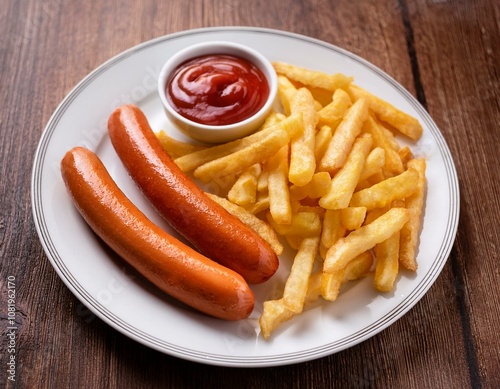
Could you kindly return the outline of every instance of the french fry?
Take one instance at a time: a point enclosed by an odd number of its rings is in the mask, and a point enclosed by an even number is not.
[[[297,91],[297,89],[287,77],[282,75],[278,75],[278,96],[283,108],[286,115],[290,115],[291,110],[290,105],[291,105],[291,101],[293,97]]]
[[[257,194],[257,190],[258,178],[262,170],[260,163],[256,163],[245,170],[238,178],[229,191],[227,196],[230,201],[236,204],[241,205],[251,204],[256,202]]]
[[[320,258],[324,261],[325,257],[326,259],[326,253],[327,255],[328,248],[326,247],[325,246],[321,240],[320,244],[319,251]]]
[[[300,313],[303,309],[307,291],[309,280],[319,245],[319,236],[313,237],[304,238],[301,243],[293,262],[291,270],[284,287],[283,298],[286,308],[295,313]]]
[[[296,236],[286,235],[285,238],[286,241],[291,248],[295,250],[298,250],[303,239],[301,236]]]
[[[309,305],[314,302],[318,300],[321,295],[321,287],[322,271],[317,271],[310,276],[309,281],[308,287],[304,303],[305,306]]]
[[[287,117],[288,116],[278,112],[272,111],[265,120],[264,124],[261,127],[257,132],[260,132],[268,129],[276,125],[287,118]]]
[[[344,284],[350,281],[356,280],[361,278],[367,275],[371,270],[374,260],[374,259],[370,251],[365,251],[359,255],[346,266],[346,270],[344,274],[344,278],[343,282]]]
[[[426,163],[424,159],[414,159],[408,162],[409,169],[415,169],[418,173],[419,177],[417,187],[413,194],[406,198],[405,203],[410,215],[410,219],[403,227],[401,231],[400,251],[399,258],[401,265],[407,269],[412,271],[416,271],[418,266],[416,259],[416,253],[418,244],[425,193],[425,177]]]
[[[161,130],[155,134],[159,140],[164,150],[169,154],[171,158],[175,159],[184,155],[189,154],[193,152],[205,149],[207,147],[192,144],[181,141],[170,137],[165,131]]]
[[[288,132],[289,136],[292,137],[299,135],[302,130],[301,126],[302,122],[302,117],[293,115],[280,120],[280,116],[277,115],[267,121],[262,130],[256,132],[243,138],[230,142],[214,146],[185,155],[174,160],[181,170],[185,172],[191,171],[206,163],[222,158],[239,151],[261,141],[276,131],[284,130]]]
[[[303,186],[292,185],[290,188],[290,198],[292,201],[305,199],[307,197],[314,199],[324,196],[328,192],[330,188],[331,179],[329,173],[325,172],[319,172],[314,174],[310,182]]]
[[[359,180],[361,182],[367,179],[377,173],[381,172],[385,164],[385,150],[380,147],[374,147],[370,152],[366,158]]]
[[[332,102],[327,105],[321,109],[318,113],[318,125],[321,126],[328,125],[333,129],[335,129],[341,121],[348,109],[352,104],[351,98],[349,96],[343,89],[337,89],[333,95]]]
[[[353,100],[366,99],[368,102],[371,110],[373,110],[378,118],[392,126],[402,133],[414,140],[418,140],[421,136],[423,130],[421,125],[417,119],[393,106],[384,100],[357,86],[351,84],[347,90]]]
[[[385,136],[387,141],[395,151],[399,151],[401,147],[395,136],[393,132],[384,125],[384,123],[379,120],[375,118],[375,120],[378,125],[381,129]]]
[[[290,201],[290,197],[288,185],[288,145],[285,145],[274,155],[270,157],[267,163],[268,179],[269,207],[272,218],[279,224],[290,224],[292,219],[292,211]]]
[[[257,184],[257,191],[261,193],[264,192],[268,191],[268,177],[269,175],[268,164],[263,163],[262,166],[262,170],[260,175],[259,176]]]
[[[359,255],[346,265],[346,267],[340,270],[330,273],[322,273],[321,286],[321,294],[324,299],[330,301],[336,300],[339,294],[341,286],[345,284],[349,281],[358,279],[365,276],[371,269],[373,262],[373,257],[369,251],[365,251]]]
[[[387,137],[385,132],[381,126],[377,122],[373,117],[369,116],[364,125],[363,131],[371,134],[374,142],[374,146],[382,148],[385,152],[385,156],[384,169],[388,172],[392,174],[399,174],[404,171],[404,167],[399,154],[397,150],[393,146],[391,140]]]
[[[301,131],[300,121],[292,121],[287,124],[293,128],[283,128],[283,124],[289,119],[285,120],[272,128],[278,127],[265,137],[241,149],[230,154],[203,164],[194,170],[193,175],[203,182],[207,182],[217,177],[225,176],[242,171],[255,163],[262,161],[272,156],[276,153],[292,139],[295,135]],[[300,118],[300,115],[288,117]]]
[[[306,184],[311,180],[316,168],[316,161],[314,152],[317,116],[312,95],[306,88],[300,88],[293,96],[290,102],[290,107],[291,113],[301,115],[303,120],[303,133],[298,137],[291,140],[290,153],[289,180],[294,184],[302,186]]]
[[[332,245],[345,235],[346,229],[342,222],[342,216],[340,210],[326,210],[323,221],[322,229],[321,234],[321,241],[325,248],[329,249]]]
[[[364,181],[368,185],[363,188],[364,189],[370,187],[383,181],[389,177],[386,177],[387,173],[385,170],[380,171],[382,172],[378,172],[374,174]],[[358,187],[361,183],[361,181],[359,185],[358,183]]]
[[[320,161],[327,149],[330,141],[332,137],[332,130],[330,126],[324,125],[317,132],[315,138],[315,147],[314,152],[316,161]]]
[[[201,186],[205,192],[213,193],[220,196],[226,196],[231,187],[233,186],[237,178],[237,174],[232,174],[225,176],[217,177]]]
[[[388,211],[391,207],[391,205],[386,205],[385,207],[372,209],[367,211],[365,218],[364,225],[368,225]]]
[[[319,205],[326,209],[342,209],[348,206],[355,189],[358,183],[364,164],[372,143],[370,134],[363,134],[355,141],[345,163],[332,179],[328,193],[319,199]]]
[[[299,204],[297,208],[294,212],[297,213],[308,212],[306,213],[312,212],[316,213],[320,216],[322,220],[326,212],[326,210],[316,205],[304,205],[300,202],[297,204]]]
[[[243,205],[244,208],[251,213],[255,215],[260,213],[269,209],[270,204],[269,201],[269,197],[268,193],[258,193],[257,196],[256,202],[252,204]]]
[[[332,95],[332,91],[321,88],[318,88],[306,85],[307,88],[311,93],[315,101],[315,105],[316,109],[318,112],[324,107],[330,103],[331,103],[333,94]]]
[[[374,285],[377,290],[383,292],[389,292],[393,290],[394,284],[398,274],[399,268],[399,257],[400,235],[400,231],[397,231],[390,237],[384,241],[376,245],[374,249],[375,257],[377,258],[374,279]]]
[[[330,301],[335,301],[339,294],[341,286],[342,286],[346,269],[345,268],[329,273],[322,273],[321,295],[325,300]]]
[[[304,85],[328,90],[334,92],[336,89],[348,87],[353,80],[353,78],[340,73],[333,74],[329,74],[319,71],[312,70],[280,62],[273,62],[273,66],[278,74],[284,75],[288,78],[293,81],[299,82]]]
[[[259,319],[259,324],[262,336],[266,339],[270,338],[272,332],[282,324],[287,321],[293,318],[296,314],[286,308],[283,298],[276,300],[269,300],[264,302],[262,315]],[[309,305],[314,302],[320,297],[321,287],[321,279],[322,273],[318,272],[310,276],[307,292],[304,303],[305,306]]]
[[[409,147],[407,146],[403,147],[398,150],[398,153],[402,162],[404,166],[407,166],[407,164],[410,160],[414,158],[413,154]]]
[[[281,255],[283,251],[283,246],[279,240],[275,232],[268,224],[251,213],[242,207],[235,204],[224,198],[208,193],[207,194],[211,199],[219,204],[231,214],[235,216],[239,219],[246,225],[255,231],[266,241],[267,241],[273,250],[277,255]]]
[[[301,202],[296,200],[290,200],[290,202],[293,215],[299,212],[300,205],[301,207]]]
[[[340,210],[342,223],[347,230],[356,230],[362,226],[366,216],[367,211],[366,207],[348,207]]]
[[[345,267],[350,261],[363,252],[371,249],[377,244],[387,239],[396,232],[400,230],[409,219],[409,211],[404,208],[391,208],[390,210],[369,224],[362,227],[352,232],[345,237],[340,239],[329,248],[322,270],[327,273],[331,273],[339,270]]]
[[[334,133],[326,151],[320,162],[320,170],[325,171],[332,172],[342,167],[357,136],[360,134],[363,124],[368,117],[368,104],[365,99],[360,99],[349,108],[346,114],[337,128]]]
[[[292,319],[295,314],[286,307],[282,298],[278,300],[268,300],[263,303],[263,311],[259,319],[259,324],[262,335],[264,339],[270,339],[271,333],[283,323]]]
[[[276,223],[270,213],[267,213],[267,217],[268,221],[273,228],[279,235],[288,236],[311,237],[319,236],[321,232],[321,227],[322,227],[320,215],[316,212],[300,212],[292,214],[291,224],[280,224]]]
[[[404,172],[397,176],[389,178],[370,187],[362,190],[353,194],[350,202],[350,206],[363,206],[368,209],[381,208],[390,203],[396,199],[402,199],[411,195],[417,188],[419,177],[418,171],[410,167]]]
[[[339,272],[342,277],[337,277],[333,274],[323,273],[319,272],[312,275],[309,280],[309,284],[303,307],[306,309],[310,301],[314,301],[318,298],[320,293],[324,293],[324,299],[335,300],[338,295],[340,287],[350,280],[356,280],[366,275],[370,270],[373,262],[373,258],[369,251],[365,251],[347,264],[343,271]],[[293,318],[297,314],[286,308],[283,298],[279,300],[274,300],[272,305],[276,304],[270,313],[270,307],[267,306],[268,302],[264,303],[264,311],[259,321],[263,336],[268,340],[273,331],[283,323]],[[329,278],[333,283],[328,284]]]

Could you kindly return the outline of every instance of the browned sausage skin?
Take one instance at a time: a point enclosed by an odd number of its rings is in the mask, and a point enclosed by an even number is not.
[[[238,272],[250,283],[262,283],[271,277],[277,270],[279,263],[276,255],[266,241],[219,205],[213,201],[181,170],[164,150],[152,130],[145,115],[138,107],[131,105],[124,105],[113,112],[108,121],[108,132],[115,150],[133,179],[158,212],[182,235],[206,256]]]
[[[76,147],[66,153],[61,163],[62,176],[68,191],[81,215],[100,238],[147,279],[169,295],[198,310],[212,316],[227,320],[237,320],[247,318],[254,308],[254,296],[244,279],[237,273],[218,264],[177,240],[152,222],[128,199],[115,183],[98,157],[92,152],[84,148]]]

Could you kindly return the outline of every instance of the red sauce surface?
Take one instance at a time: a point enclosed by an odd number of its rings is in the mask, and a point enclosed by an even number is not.
[[[167,97],[170,103],[179,114],[195,122],[208,125],[224,125],[236,123],[248,118],[260,110],[267,100],[269,93],[269,86],[263,72],[249,61],[239,57],[223,54],[225,55],[209,55],[194,58],[183,63],[175,70],[166,87]]]

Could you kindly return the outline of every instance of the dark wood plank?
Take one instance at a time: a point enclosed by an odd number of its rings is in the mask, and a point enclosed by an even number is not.
[[[430,5],[426,2],[419,2],[408,7],[415,33],[415,43],[422,80],[426,93],[429,111],[439,125],[454,156],[461,187],[461,215],[456,247],[450,260],[456,287],[460,316],[463,326],[464,343],[472,384],[477,387],[482,381],[485,387],[498,387],[500,383],[500,340],[491,334],[500,332],[500,297],[490,291],[497,290],[500,279],[495,259],[499,257],[498,243],[500,238],[497,218],[488,215],[497,215],[500,204],[499,185],[500,174],[497,168],[500,133],[498,126],[500,115],[498,104],[500,92],[499,84],[500,46],[498,20],[499,4],[482,4],[471,2],[444,2]]]

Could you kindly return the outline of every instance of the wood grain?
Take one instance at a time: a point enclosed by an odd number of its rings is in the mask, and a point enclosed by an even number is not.
[[[0,252],[1,318],[0,385],[11,388],[197,388],[201,387],[286,388],[366,387],[395,388],[471,387],[500,388],[500,305],[499,242],[500,176],[498,165],[500,138],[500,33],[499,29],[500,7],[494,0],[375,0],[357,1],[299,0],[284,2],[276,0],[146,1],[73,2],[68,0],[7,0],[0,14],[0,76],[1,181]],[[461,215],[457,236],[451,255],[439,278],[426,295],[409,313],[377,336],[337,354],[292,366],[252,369],[235,369],[203,365],[167,356],[131,340],[96,318],[75,298],[53,270],[38,239],[31,214],[30,181],[34,153],[44,127],[61,100],[86,75],[109,58],[132,46],[155,37],[194,28],[231,25],[252,26],[286,30],[330,42],[361,56],[387,72],[419,99],[439,126],[454,157],[460,184]],[[7,340],[6,282],[9,275],[16,278],[17,367],[16,383],[6,382]]]

